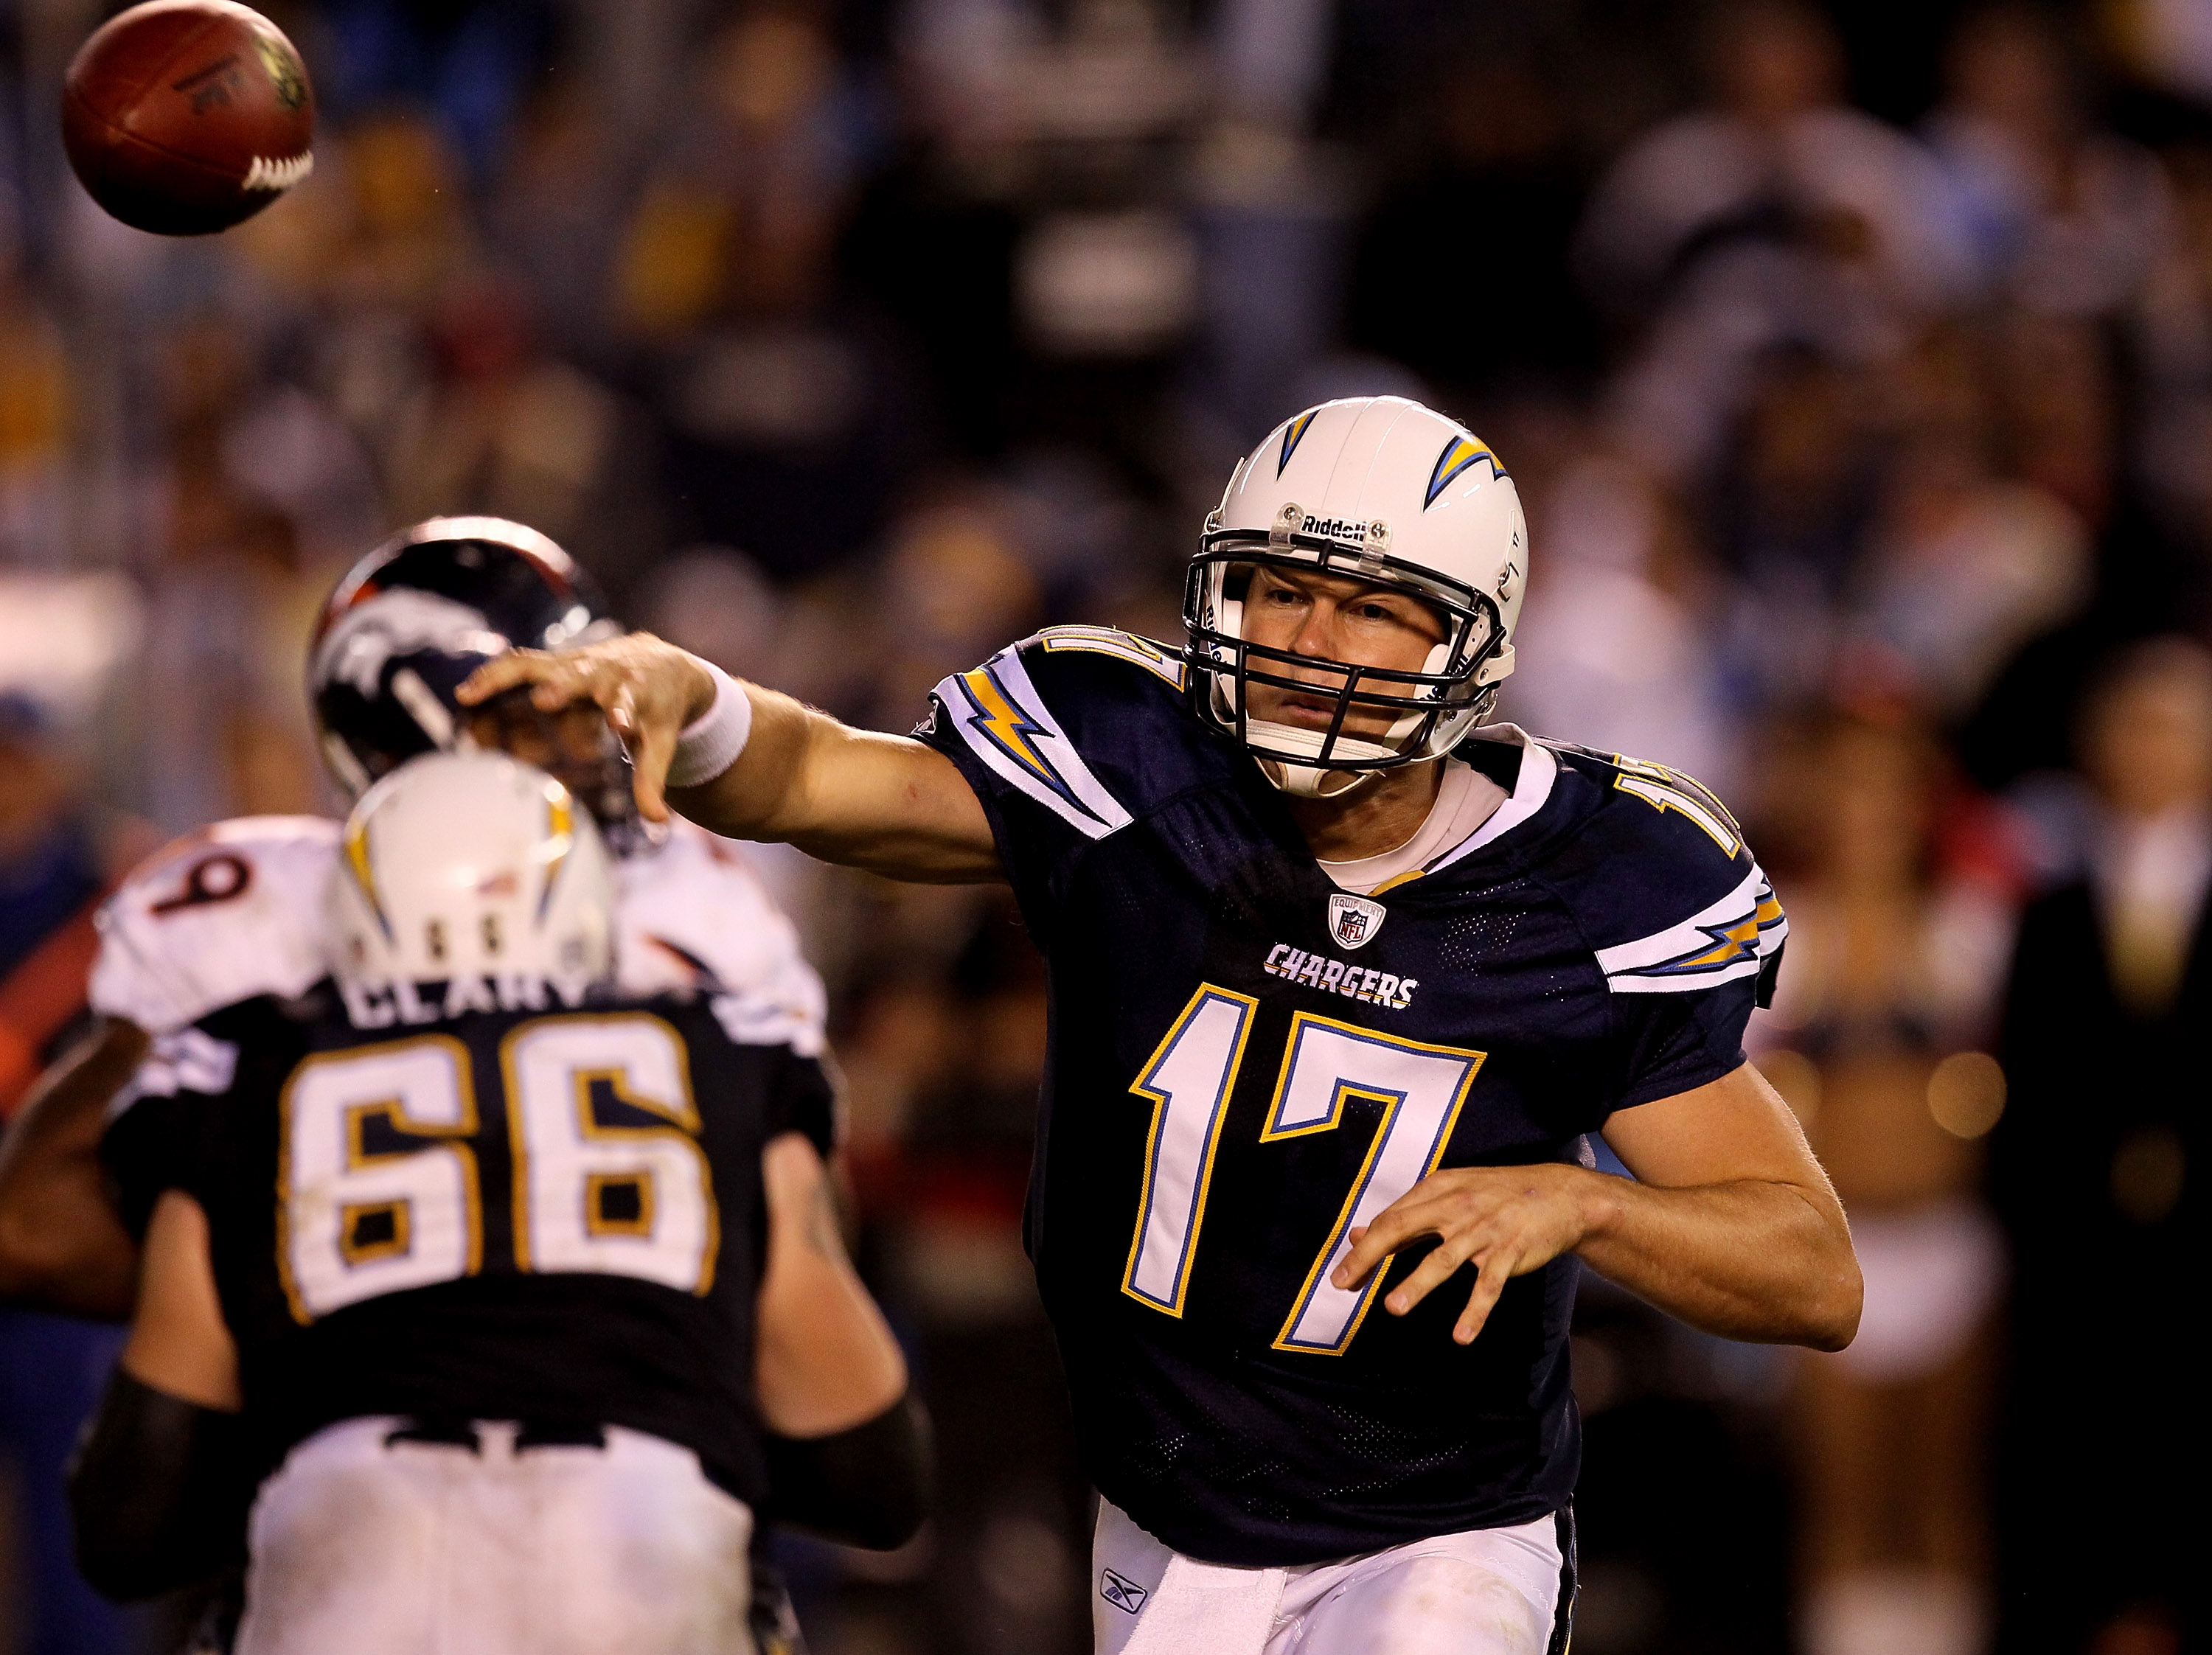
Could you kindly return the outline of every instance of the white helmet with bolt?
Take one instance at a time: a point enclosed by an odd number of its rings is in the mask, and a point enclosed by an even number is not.
[[[1487,712],[1513,664],[1512,636],[1527,579],[1527,530],[1515,486],[1488,446],[1456,422],[1404,397],[1374,397],[1325,403],[1283,424],[1239,464],[1189,566],[1184,601],[1192,709],[1244,745],[1283,791],[1310,797],[1344,791],[1373,771],[1437,757],[1452,749]],[[1419,672],[1395,672],[1322,660],[1251,642],[1243,636],[1243,597],[1254,567],[1271,564],[1322,571],[1407,592],[1439,613],[1447,630]],[[1326,731],[1301,729],[1249,717],[1245,687],[1255,682],[1335,697],[1335,714]],[[1353,708],[1382,709],[1396,715],[1379,740],[1342,733]],[[1283,669],[1334,668],[1334,682],[1291,678]],[[1324,785],[1332,772],[1349,779]]]
[[[614,886],[608,856],[592,819],[558,780],[501,754],[431,754],[405,762],[369,789],[348,818],[328,899],[337,950],[332,973],[347,990],[385,990],[398,983],[516,978],[550,982],[574,994],[611,973]]]

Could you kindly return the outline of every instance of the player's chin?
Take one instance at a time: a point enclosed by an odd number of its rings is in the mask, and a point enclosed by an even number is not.
[[[1269,687],[1255,686],[1250,692],[1250,715],[1253,719],[1324,735],[1336,720],[1337,709],[1334,699],[1294,695]],[[1346,714],[1339,737],[1375,742],[1386,735],[1389,721],[1363,709],[1355,709]]]

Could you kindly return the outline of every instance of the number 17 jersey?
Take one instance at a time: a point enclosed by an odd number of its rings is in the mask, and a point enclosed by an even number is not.
[[[1402,1319],[1377,1306],[1432,1243],[1407,1247],[1367,1284],[1340,1290],[1328,1278],[1357,1228],[1436,1168],[1582,1160],[1608,1115],[1713,1082],[1738,1066],[1747,1014],[1771,986],[1786,929],[1780,906],[1726,809],[1695,784],[1660,767],[1537,741],[1507,725],[1482,731],[1454,755],[1496,779],[1508,797],[1476,834],[1366,895],[1334,886],[1254,761],[1186,711],[1179,658],[1147,640],[1097,628],[1054,628],[940,684],[920,736],[957,764],[981,801],[1030,930],[1050,964],[1053,1023],[1024,1237],[1061,1347],[1086,1462],[1101,1493],[1176,1550],[1217,1563],[1281,1567],[1371,1551],[1428,1536],[1533,1521],[1568,1501],[1580,1458],[1565,1349],[1577,1267],[1570,1257],[1510,1282],[1480,1337],[1463,1348],[1449,1334],[1474,1281],[1467,1265]]]

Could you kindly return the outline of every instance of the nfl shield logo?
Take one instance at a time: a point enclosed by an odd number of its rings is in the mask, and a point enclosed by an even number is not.
[[[1328,902],[1328,927],[1333,938],[1346,949],[1357,949],[1372,938],[1381,927],[1387,912],[1383,906],[1367,898],[1340,894],[1330,896]]]

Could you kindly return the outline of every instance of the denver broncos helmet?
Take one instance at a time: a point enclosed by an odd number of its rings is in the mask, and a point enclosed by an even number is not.
[[[410,758],[467,746],[471,721],[482,709],[462,709],[455,696],[459,685],[483,664],[515,647],[568,650],[622,632],[587,574],[552,540],[524,524],[493,517],[458,517],[429,519],[398,533],[360,561],[340,580],[317,621],[309,651],[309,688],[326,761],[349,793],[357,796]],[[621,753],[610,735],[584,767],[596,774],[580,778],[549,763],[595,812],[622,808]]]

